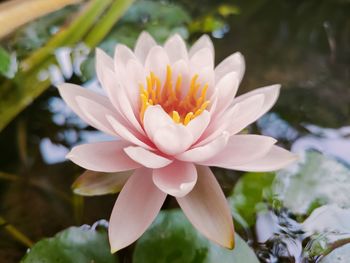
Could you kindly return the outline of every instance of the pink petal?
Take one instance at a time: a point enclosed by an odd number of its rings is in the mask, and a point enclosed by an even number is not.
[[[227,74],[231,72],[236,72],[240,83],[242,79],[245,71],[245,62],[244,58],[241,53],[237,52],[224,59],[215,69],[215,82],[217,83]]]
[[[166,197],[166,194],[159,190],[154,184],[152,180],[152,170],[143,168],[140,168],[133,174],[127,182],[119,195],[112,212],[109,225],[109,239],[111,247],[111,252],[113,253],[129,245],[138,239],[150,225],[158,214],[163,203]]]
[[[186,128],[186,127],[180,124],[175,124],[175,123],[161,128],[155,133],[153,137],[153,141],[159,150],[168,155],[172,156],[178,154],[187,150],[193,143],[193,138],[190,132]]]
[[[117,109],[120,113],[120,108],[118,98],[119,89],[121,89],[120,80],[117,76],[117,75],[111,68],[107,67],[102,67],[98,65],[97,67],[99,67],[98,74],[99,81],[100,81],[103,88],[106,92],[109,99],[113,105],[115,109]]]
[[[109,115],[105,116],[115,131],[119,136],[125,140],[130,142],[131,143],[145,148],[150,150],[154,149],[150,143],[146,141],[144,137],[140,135],[138,135],[134,133],[129,129],[125,126],[113,116]]]
[[[215,87],[216,92],[215,93],[219,102],[221,103],[219,103],[215,112],[215,116],[219,114],[228,108],[232,103],[238,89],[239,85],[239,81],[238,76],[236,72],[232,72],[227,74],[219,80]]]
[[[130,146],[124,149],[124,150],[129,157],[135,161],[148,168],[160,168],[168,165],[173,161],[148,150],[145,149],[141,147]]]
[[[120,191],[130,176],[133,172],[132,170],[128,171],[121,172],[115,173],[104,173],[92,171],[87,170],[76,180],[72,186],[74,193],[85,196],[90,196],[103,195],[107,194],[116,193]]]
[[[185,96],[187,93],[190,86],[190,72],[188,62],[184,60],[179,60],[172,65],[173,80],[176,84],[176,81],[179,75],[181,75],[181,76],[182,82],[181,80],[182,85],[181,90],[182,96]]]
[[[216,166],[231,169],[236,166],[251,162],[260,158],[268,153],[272,147],[276,143],[276,139],[270,137],[257,135],[234,135],[230,137],[230,138],[225,148],[220,152],[212,158],[199,163],[201,164],[211,166]]]
[[[277,84],[260,88],[254,90],[239,96],[239,97],[235,98],[233,103],[238,103],[252,96],[258,95],[259,94],[263,94],[265,99],[264,98],[264,103],[261,109],[259,114],[256,117],[256,119],[260,118],[263,115],[272,108],[272,107],[275,103],[279,95],[281,85]]]
[[[103,73],[103,72],[105,68],[109,68],[112,71],[114,71],[114,63],[112,58],[105,53],[102,49],[98,48],[96,48],[96,71],[98,80],[102,83],[102,87],[105,88]],[[108,94],[107,90],[106,93]]]
[[[68,105],[79,117],[90,125],[108,134],[115,135],[115,132],[111,128],[109,124],[108,126],[102,118],[99,123],[92,121],[91,117],[86,115],[86,111],[81,108],[77,101],[77,97],[83,97],[95,102],[95,105],[98,105],[98,115],[105,110],[111,112],[114,116],[115,110],[107,98],[103,96],[96,93],[90,91],[77,85],[66,83],[58,86],[59,91],[61,96]]]
[[[195,166],[191,163],[190,163],[176,161],[171,164],[165,167],[158,169],[153,170],[153,181],[156,186],[161,190],[166,193],[178,197],[183,197],[191,191],[195,185],[197,180],[197,172]]]
[[[191,69],[192,75],[193,77],[196,73],[199,76],[197,81],[201,86],[202,88],[204,85],[208,85],[207,96],[207,98],[210,98],[214,91],[214,76],[215,78],[213,68],[210,66],[203,66],[205,67],[194,68]]]
[[[139,122],[139,116],[136,117],[133,107],[135,107],[135,106],[131,104],[131,102],[126,93],[126,91],[122,86],[118,86],[115,90],[115,94],[114,97],[116,101],[117,107],[119,111],[123,116],[126,121],[135,129],[141,134],[144,134],[143,128],[142,128],[140,123]],[[108,72],[108,70],[105,71]]]
[[[142,64],[144,64],[148,55],[148,54],[152,47],[156,46],[157,44],[153,38],[148,32],[144,31],[140,34],[140,35],[136,43],[134,51],[135,51],[135,54],[138,58]]]
[[[117,135],[116,133],[107,120],[105,116],[108,114],[111,115],[117,115],[117,113],[111,111],[102,105],[99,104],[91,100],[81,96],[76,96],[76,100],[81,110],[85,115],[85,116],[93,126],[100,130],[105,132],[113,136]]]
[[[199,141],[195,146],[201,146],[206,144],[210,142],[219,136],[224,131],[228,131],[231,135],[236,133],[240,131],[248,125],[255,120],[256,117],[259,113],[264,101],[264,96],[260,94],[251,97],[239,103],[235,104],[227,110],[220,116],[216,116],[209,125],[205,132],[203,134]]]
[[[215,139],[209,143],[203,146],[196,147],[189,150],[176,156],[176,159],[188,162],[202,162],[207,160],[218,154],[218,153],[224,149],[227,143],[229,138],[229,134],[227,132],[223,132],[223,134]]]
[[[208,48],[202,48],[192,55],[190,59],[190,68],[191,72],[196,72],[198,73],[202,68],[207,67],[211,69],[215,68],[214,67],[214,57],[212,51]]]
[[[163,47],[159,46],[156,46],[152,47],[147,57],[145,62],[145,66],[146,74],[150,74],[152,71],[159,79],[163,85],[166,77],[167,68],[167,65],[169,65],[169,59],[167,54]]]
[[[164,48],[168,55],[170,62],[173,63],[179,60],[183,60],[187,61],[188,59],[188,55],[186,45],[184,41],[180,35],[176,34],[167,39],[167,40],[164,45]]]
[[[145,112],[144,119],[144,127],[149,138],[153,140],[153,142],[161,152],[170,155],[174,155],[182,152],[188,149],[193,143],[193,138],[191,133],[184,125],[180,124],[176,124],[162,108],[161,106],[157,105],[155,106],[149,106]]]
[[[170,124],[175,123],[163,109],[160,105],[155,105],[153,106],[148,106],[148,107],[145,112],[143,121],[144,123],[144,127],[147,134],[152,139],[154,135],[159,129],[160,128]]]
[[[298,156],[282,148],[277,146],[273,146],[267,154],[262,157],[251,162],[236,166],[232,166],[231,169],[243,171],[260,172],[264,172],[275,171],[288,166],[289,165],[298,160]]]
[[[66,157],[78,165],[86,169],[94,171],[105,172],[114,172],[125,171],[137,168],[141,166],[141,165],[135,162],[128,157],[125,153],[123,149],[131,144],[124,141],[110,141],[108,142],[103,142],[87,144],[76,146],[70,151]]]
[[[127,65],[130,60],[137,60],[136,56],[134,54],[131,49],[129,49],[126,45],[120,44],[119,43],[116,47],[114,55],[115,71],[120,73],[119,77],[125,77],[124,73]]]
[[[246,127],[255,121],[256,121],[260,114],[265,100],[265,98],[263,94],[259,94],[252,96],[240,101],[233,106],[238,105],[238,110],[233,113],[230,117],[231,119],[228,126],[227,130],[231,135],[239,132]]]
[[[143,84],[143,87],[147,87],[145,81],[146,83],[146,75],[143,67],[139,62],[139,61],[134,60],[130,60],[127,65],[126,70],[126,74],[125,79],[127,80],[123,83],[123,87],[127,94],[130,101],[131,108],[132,108],[135,115],[139,114],[140,108],[140,84]]]
[[[195,143],[198,139],[203,133],[207,127],[210,121],[210,114],[209,112],[205,110],[198,116],[194,119],[189,122],[186,127],[191,133],[193,138],[193,140]]]
[[[215,55],[213,43],[208,35],[202,35],[192,46],[190,49],[189,54],[190,58],[191,57],[201,49],[206,48],[208,48],[211,52],[214,60],[214,53]]]
[[[198,177],[196,185],[190,193],[184,197],[180,198],[177,198],[178,203],[191,223],[193,224],[196,229],[209,239],[224,247],[231,249],[234,247],[234,231],[233,222],[229,206],[221,189],[211,170],[207,167],[197,166]]]

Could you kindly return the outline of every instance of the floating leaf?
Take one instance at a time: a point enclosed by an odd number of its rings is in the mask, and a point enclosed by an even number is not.
[[[136,245],[134,253],[134,263],[148,262],[157,263],[169,262],[176,263],[214,263],[212,262],[229,263],[236,262],[255,263],[259,262],[254,253],[244,241],[243,239],[236,234],[235,239],[236,246],[233,250],[229,250],[212,243],[199,234],[193,227],[180,210],[173,210],[169,211],[162,211],[158,216],[153,224],[139,240]]]
[[[260,210],[265,207],[262,203],[263,199],[267,194],[270,189],[275,176],[273,173],[245,173],[240,179],[237,183],[229,199],[230,204],[233,211],[237,211],[251,227],[254,224],[256,216],[256,212]]]
[[[323,155],[317,152],[305,152],[304,161],[300,163],[297,170],[283,170],[277,174],[274,190],[286,207],[296,214],[307,214],[309,210],[324,204],[337,204],[343,207],[350,207],[350,196],[348,193],[348,189],[350,189],[350,171],[346,166],[339,162]]]
[[[100,263],[116,263],[118,261],[114,255],[110,253],[110,249],[107,237],[107,232],[105,228],[98,227],[98,229],[82,227],[71,227],[55,235],[53,238],[47,238],[40,241],[31,248],[21,262],[24,263],[85,263],[89,262]]]

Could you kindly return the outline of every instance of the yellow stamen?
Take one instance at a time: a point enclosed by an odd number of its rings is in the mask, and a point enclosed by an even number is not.
[[[148,106],[153,105],[159,105],[168,113],[175,123],[181,123],[186,126],[190,121],[200,115],[208,106],[209,102],[206,98],[208,83],[201,88],[201,84],[197,81],[199,76],[196,73],[191,79],[190,84],[187,90],[187,94],[183,95],[182,84],[182,76],[180,73],[176,78],[175,86],[173,85],[172,70],[169,64],[166,69],[166,77],[163,84],[160,80],[152,71],[146,78],[146,89],[143,84],[139,84],[140,90],[140,120],[143,122],[145,112]]]
[[[183,122],[185,126],[186,125],[190,122],[191,119],[192,121],[193,112],[188,112],[190,113],[187,113],[185,117]]]
[[[178,112],[177,111],[173,111],[172,114],[172,119],[173,119],[175,123],[180,123],[180,116]]]

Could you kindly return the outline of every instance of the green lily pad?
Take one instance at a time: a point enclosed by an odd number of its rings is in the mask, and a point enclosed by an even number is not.
[[[117,263],[118,261],[114,255],[110,253],[110,247],[108,241],[106,228],[99,227],[96,229],[84,227],[71,227],[50,238],[44,239],[35,244],[28,252],[22,260],[21,263],[84,263],[92,262],[97,263]]]
[[[350,196],[348,193],[348,189],[350,189],[350,169],[336,160],[325,156],[317,152],[311,151],[305,153],[304,159],[299,165],[297,169],[291,170],[285,170],[278,172],[274,185],[274,192],[279,196],[285,207],[286,207],[296,214],[302,215],[309,214],[311,210],[322,205],[331,204],[337,204],[342,207],[349,208],[350,206]]]
[[[224,263],[258,263],[259,261],[251,248],[247,245],[243,239],[236,234],[235,239],[236,247],[232,250],[225,249],[209,241],[193,228],[191,224],[180,210],[172,210],[168,211],[161,211],[153,224],[139,240],[136,245],[133,257],[133,263],[147,262],[158,263],[209,263],[217,262]]]
[[[232,210],[238,212],[240,216],[244,219],[249,226],[251,226],[255,223],[256,217],[256,212],[263,210],[265,206],[262,202],[264,198],[268,197],[270,191],[271,194],[271,186],[276,175],[272,173],[245,173],[240,179],[237,183],[232,193],[228,199]]]

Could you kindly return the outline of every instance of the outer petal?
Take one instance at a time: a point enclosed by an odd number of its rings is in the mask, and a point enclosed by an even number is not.
[[[152,170],[143,168],[140,168],[133,174],[127,182],[119,195],[112,212],[109,225],[109,237],[111,248],[111,252],[113,253],[129,245],[139,238],[154,220],[158,213],[166,197],[166,194],[159,190],[154,184],[152,180]]]
[[[104,173],[91,171],[87,170],[74,182],[72,186],[74,193],[81,195],[88,196],[104,195],[107,194],[116,193],[120,191],[130,176],[133,172],[132,170],[123,172],[113,173]]]
[[[109,122],[118,135],[125,140],[131,142],[129,143],[135,144],[144,148],[152,150],[153,149],[152,145],[149,144],[151,143],[145,142],[145,141],[143,137],[139,137],[133,133],[125,126],[111,115],[107,115],[106,117]]]
[[[106,117],[107,114],[112,115],[116,115],[118,114],[111,111],[102,105],[99,104],[91,100],[81,96],[76,96],[76,100],[80,108],[85,115],[89,122],[87,122],[93,124],[93,127],[95,127],[102,131],[104,131],[112,135],[116,135],[116,133],[111,126],[107,120]]]
[[[183,60],[187,61],[188,59],[188,55],[186,45],[184,41],[180,35],[176,34],[172,36],[164,43],[164,48],[168,55],[170,62],[173,63],[179,60]]]
[[[267,154],[272,147],[276,143],[276,139],[270,137],[257,135],[233,135],[229,140],[225,148],[220,152],[212,158],[199,163],[210,166],[216,166],[230,169],[234,166],[241,165],[258,159]]]
[[[273,146],[269,152],[264,156],[251,162],[236,166],[232,166],[231,169],[243,171],[260,172],[276,171],[289,165],[297,160],[298,156],[282,148],[277,146]]]
[[[232,72],[236,72],[240,83],[242,79],[245,71],[245,63],[244,58],[241,53],[237,52],[224,59],[215,69],[215,81],[217,84],[220,80],[222,78],[228,73]]]
[[[189,150],[176,156],[177,159],[180,160],[190,162],[202,162],[207,160],[218,154],[218,153],[224,149],[227,143],[229,138],[229,134],[227,132],[223,132],[223,134],[204,146],[200,146]]]
[[[233,222],[229,206],[221,189],[213,174],[208,167],[197,166],[198,175],[198,179],[196,184],[192,191],[186,196],[181,198],[177,198],[178,203],[192,224],[206,237],[222,246],[232,249],[234,246],[234,233]]]
[[[208,48],[211,52],[213,55],[213,60],[214,58],[214,53],[215,55],[213,43],[208,35],[203,35],[194,43],[190,49],[189,54],[190,57],[192,57],[195,53],[201,49],[206,48]]]
[[[144,64],[148,55],[148,54],[152,47],[156,46],[157,44],[155,40],[153,38],[148,32],[144,31],[140,34],[140,35],[136,43],[134,51],[136,56],[137,56],[141,63]]]
[[[130,60],[137,60],[136,56],[134,54],[131,49],[129,49],[126,45],[120,44],[119,43],[116,47],[114,56],[115,70],[115,71],[119,73],[119,77],[125,77],[121,74],[123,74],[127,65]]]
[[[215,112],[215,115],[219,114],[228,108],[230,104],[232,104],[234,98],[238,89],[239,85],[239,81],[238,76],[236,72],[230,72],[220,79],[215,88],[216,92],[213,94],[217,96],[219,103]]]
[[[158,169],[153,170],[153,181],[157,187],[166,193],[178,197],[183,197],[191,191],[195,185],[197,180],[197,172],[195,166],[191,163],[189,163],[176,161],[171,164],[165,167]]]
[[[169,159],[161,156],[153,152],[147,150],[141,147],[130,146],[124,149],[124,150],[129,157],[135,161],[148,168],[160,168],[169,165],[173,161]]]
[[[103,72],[105,68],[109,68],[112,71],[114,71],[114,63],[112,58],[105,53],[102,49],[98,48],[96,48],[96,71],[98,80],[101,82],[103,87],[106,86],[102,83],[104,82],[103,73]]]
[[[260,88],[254,90],[244,94],[234,99],[234,103],[238,103],[252,96],[258,95],[259,94],[263,94],[265,98],[264,103],[261,109],[259,114],[256,117],[256,119],[260,118],[263,115],[272,108],[272,107],[275,103],[279,95],[281,85],[279,84],[275,84],[277,85],[273,85]]]
[[[248,125],[255,120],[255,118],[260,111],[264,101],[264,96],[261,94],[259,94],[246,99],[241,102],[234,105],[225,112],[220,116],[213,118],[207,129],[203,134],[196,146],[201,146],[206,144],[219,136],[224,131],[228,131],[231,135],[236,133],[240,131]]]
[[[111,112],[115,112],[115,110],[107,98],[103,96],[96,93],[92,92],[77,85],[65,83],[59,86],[58,87],[61,96],[64,100],[69,106],[79,117],[90,125],[102,131],[115,136],[115,132],[111,129],[110,125],[106,124],[104,119],[99,118],[99,122],[93,122],[89,116],[87,116],[86,111],[82,109],[78,103],[77,99],[78,95],[80,97],[86,98],[95,102],[95,104],[100,106],[98,110],[98,114],[106,109]]]
[[[116,172],[129,170],[137,168],[141,166],[141,165],[135,162],[128,157],[125,153],[123,149],[130,145],[123,141],[111,141],[109,142],[103,142],[87,144],[80,145],[76,146],[68,153],[67,157],[72,161],[78,165],[86,169],[94,171],[107,172]]]

